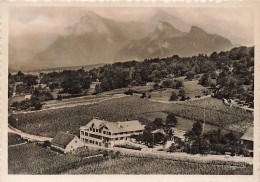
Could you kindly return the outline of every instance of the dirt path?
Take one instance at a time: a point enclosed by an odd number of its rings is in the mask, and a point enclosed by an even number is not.
[[[39,136],[33,135],[26,133],[22,132],[22,131],[15,128],[9,125],[8,126],[8,132],[16,134],[20,136],[21,138],[26,139],[30,141],[38,141],[42,142],[47,141],[51,141],[52,139],[53,138]]]
[[[248,164],[253,164],[253,158],[249,157],[235,156],[217,155],[201,155],[199,154],[193,155],[182,152],[167,153],[163,151],[144,151],[134,150],[123,148],[116,148],[118,147],[112,148],[106,148],[88,144],[84,144],[87,146],[94,149],[102,149],[115,151],[119,151],[125,154],[130,154],[137,155],[141,156],[146,154],[147,156],[158,157],[165,157],[170,159],[183,160],[192,160],[204,162],[209,161],[214,161],[212,160],[219,161],[223,161],[240,162],[244,162]]]
[[[249,157],[234,156],[218,155],[201,155],[199,154],[193,155],[181,152],[171,153],[167,153],[163,151],[152,151],[154,150],[148,151],[144,151],[134,150],[123,148],[116,147],[114,148],[107,148],[89,144],[84,145],[94,149],[102,149],[115,151],[119,151],[126,154],[140,155],[147,154],[145,155],[150,155],[156,157],[162,157],[173,158],[183,160],[187,160],[187,159],[191,160],[202,161],[202,162],[216,160],[222,161],[243,162],[250,164],[253,164],[253,158]],[[9,125],[9,132],[14,133],[20,136],[25,139],[32,141],[42,141],[40,142],[46,141],[50,141],[53,139],[51,138],[45,137],[27,134]],[[89,156],[89,158],[93,157],[97,157],[99,155],[94,155],[96,156]],[[26,143],[21,144],[12,145],[15,146],[24,144]],[[103,154],[98,154],[101,155]]]
[[[29,142],[25,142],[23,143],[16,144],[12,145],[7,146],[9,147],[13,147],[23,145],[28,143]]]

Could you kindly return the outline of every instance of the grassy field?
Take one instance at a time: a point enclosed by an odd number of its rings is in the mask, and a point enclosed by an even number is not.
[[[220,126],[227,129],[231,129],[238,132],[244,132],[247,126],[253,124],[253,114],[236,108],[232,108],[220,103],[221,101],[209,98],[210,101],[201,106],[202,101],[198,101],[195,105],[189,104],[186,105],[182,104],[171,104],[157,103],[135,96],[130,97],[125,97],[106,101],[91,105],[81,106],[44,111],[33,113],[20,114],[14,115],[12,121],[9,121],[10,124],[17,128],[29,133],[37,135],[53,137],[59,131],[67,131],[78,135],[80,126],[86,125],[93,117],[93,116],[110,121],[123,121],[137,119],[142,114],[156,112],[170,112],[174,113],[179,117],[191,120],[197,120],[204,121],[204,110],[205,112],[205,121],[209,124]],[[216,108],[214,105],[214,101],[220,105]]]
[[[237,175],[235,174],[244,175],[252,175],[253,171],[253,165],[243,165],[230,162],[210,161],[212,162],[197,162],[177,160],[163,159],[154,158],[132,157],[123,157],[121,158],[113,159],[109,160],[96,164],[86,165],[77,169],[74,169],[66,172],[66,174],[187,174],[218,175]]]
[[[198,80],[194,80],[192,81],[184,81],[184,86],[183,88],[186,92],[186,97],[195,98],[195,96],[202,96],[205,94],[202,92],[208,89],[207,87],[204,87],[198,83]],[[178,95],[180,89],[174,89],[168,88],[166,89],[159,90],[155,90],[151,93],[151,97],[153,100],[164,101],[169,101],[170,97],[173,91],[174,92]]]
[[[74,169],[83,165],[94,162],[90,160],[83,160],[81,155],[73,154],[59,154],[48,149],[43,148],[33,143],[17,146],[8,149],[8,173],[11,174],[58,174],[71,169]]]
[[[11,133],[8,133],[8,146],[11,145],[13,145],[23,143],[27,141],[23,139],[19,136],[19,135]]]

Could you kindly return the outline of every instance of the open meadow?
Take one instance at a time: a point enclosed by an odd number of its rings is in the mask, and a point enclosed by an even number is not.
[[[184,118],[190,120],[206,121],[206,123],[225,129],[229,129],[238,132],[244,132],[246,127],[249,125],[253,125],[253,114],[249,112],[240,109],[227,106],[220,100],[208,98],[203,101],[201,100],[197,102],[195,101],[184,102],[180,104],[175,104],[157,103],[149,101],[149,99],[143,99],[137,96],[133,96],[129,97],[125,97],[108,100],[91,105],[85,105],[67,108],[62,108],[53,110],[49,110],[29,113],[14,114],[9,120],[9,124],[25,132],[32,134],[43,136],[54,137],[58,131],[69,131],[70,133],[78,135],[80,126],[86,125],[93,117],[98,117],[105,120],[114,122],[119,121],[123,121],[137,119],[144,113],[163,112],[167,113],[172,112],[178,117]]]

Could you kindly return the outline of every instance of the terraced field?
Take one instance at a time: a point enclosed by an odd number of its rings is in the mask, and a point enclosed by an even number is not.
[[[142,114],[146,113],[161,112],[161,111],[174,113],[179,117],[191,120],[205,121],[210,124],[243,133],[248,125],[253,125],[253,117],[252,113],[229,107],[217,100],[209,98],[209,102],[204,102],[200,101],[193,103],[186,102],[182,104],[173,104],[157,103],[149,101],[149,99],[142,99],[137,96],[132,96],[130,97],[126,97],[108,100],[91,105],[85,105],[67,108],[63,108],[52,110],[48,110],[34,113],[18,114],[12,116],[12,119],[9,119],[9,123],[13,126],[25,132],[37,135],[52,137],[59,131],[68,131],[74,134],[79,134],[79,130],[80,126],[86,125],[94,116],[103,119],[114,122],[117,121],[122,121],[136,119]],[[217,104],[213,105],[215,101]]]

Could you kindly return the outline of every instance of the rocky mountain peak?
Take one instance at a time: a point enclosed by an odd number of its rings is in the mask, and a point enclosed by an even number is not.
[[[92,11],[87,12],[84,16],[83,15],[80,19],[80,22],[86,22],[90,20],[97,20],[101,18],[101,17]]]
[[[196,26],[192,26],[189,33],[192,34],[206,34],[208,33],[201,28]]]

